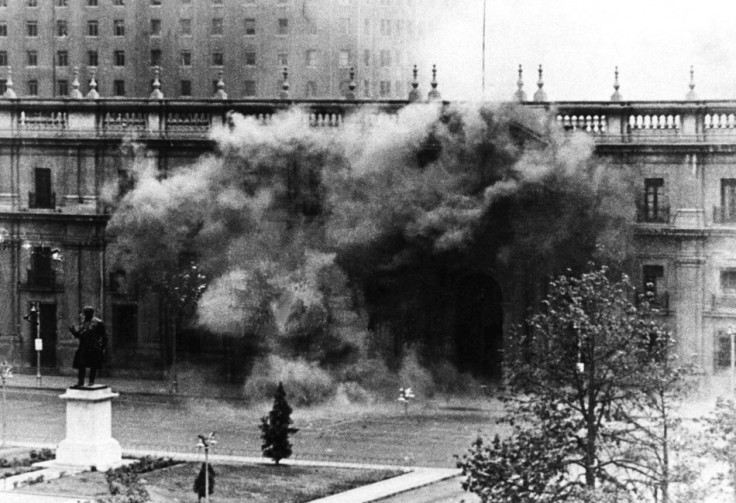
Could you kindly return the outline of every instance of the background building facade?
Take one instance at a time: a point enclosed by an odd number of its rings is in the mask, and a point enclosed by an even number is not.
[[[221,71],[230,98],[274,98],[281,89],[284,67],[288,67],[292,98],[332,98],[344,96],[350,79],[350,68],[354,68],[358,98],[406,98],[413,65],[419,63],[423,78],[430,74],[416,48],[427,47],[444,0],[0,0],[0,76],[4,76],[3,66],[11,70],[18,96],[61,97],[69,95],[77,67],[83,95],[88,92],[88,83],[95,71],[99,94],[105,97],[146,97],[151,93],[152,67],[160,66],[161,91],[168,97],[205,98],[213,95]]]

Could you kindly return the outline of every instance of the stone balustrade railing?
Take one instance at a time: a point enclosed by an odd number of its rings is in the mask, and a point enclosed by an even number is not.
[[[320,127],[340,127],[347,116],[361,110],[372,111],[364,116],[372,122],[381,120],[380,111],[392,116],[409,102],[400,100],[385,101],[283,100],[178,100],[172,99],[150,100],[105,99],[89,100],[20,98],[16,99],[0,99],[0,138],[16,137],[63,136],[86,138],[133,136],[148,138],[203,138],[212,126],[227,124],[230,112],[237,112],[267,123],[274,114],[296,105],[306,111],[305,126]],[[598,143],[736,143],[736,101],[644,101],[638,102],[562,102],[550,103],[528,102],[520,106],[549,110],[555,114],[560,125],[567,131],[579,131],[591,134]]]
[[[213,126],[227,124],[231,113],[236,112],[266,123],[277,113],[296,105],[305,110],[305,126],[320,127],[339,127],[347,114],[363,109],[375,112],[366,116],[380,120],[380,111],[393,115],[408,102],[401,101],[341,102],[329,100],[291,101],[269,100],[142,100],[102,99],[93,101],[64,99],[0,99],[0,137],[77,137],[84,138],[111,137],[131,135],[141,138],[174,138],[179,137],[206,138],[206,133]]]

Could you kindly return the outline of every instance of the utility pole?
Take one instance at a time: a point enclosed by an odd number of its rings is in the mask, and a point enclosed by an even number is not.
[[[209,492],[209,467],[208,454],[210,446],[218,443],[214,439],[215,433],[211,432],[208,436],[198,435],[199,441],[196,447],[204,448],[205,458],[204,470],[205,476],[205,499],[206,503],[210,503]]]

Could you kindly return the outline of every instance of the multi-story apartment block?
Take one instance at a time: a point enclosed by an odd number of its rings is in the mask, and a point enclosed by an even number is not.
[[[68,95],[78,67],[81,92],[85,94],[94,71],[98,90],[102,97],[146,97],[151,91],[152,67],[160,66],[161,91],[169,98],[207,98],[213,94],[221,71],[230,98],[274,98],[281,89],[284,67],[288,68],[292,98],[333,98],[345,95],[350,81],[350,68],[354,68],[358,98],[406,98],[412,66],[421,59],[417,51],[432,34],[436,11],[445,0],[0,0],[0,77],[10,69],[18,96],[61,97]]]

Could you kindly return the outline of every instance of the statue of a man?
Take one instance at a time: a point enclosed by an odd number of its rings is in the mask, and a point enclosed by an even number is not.
[[[68,328],[74,337],[79,339],[79,346],[75,354],[73,362],[73,368],[78,369],[78,381],[74,387],[83,387],[87,368],[90,368],[89,379],[89,386],[93,386],[95,381],[97,371],[102,365],[104,358],[104,353],[107,343],[107,339],[104,325],[101,319],[94,316],[95,311],[93,307],[89,306],[85,306],[80,317],[80,323],[79,328],[73,325]]]

